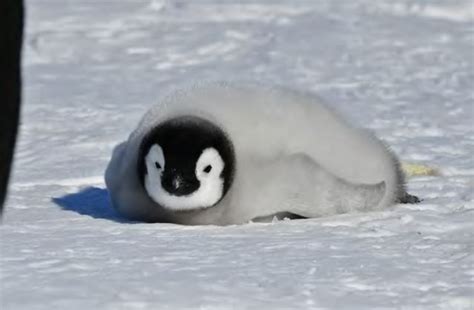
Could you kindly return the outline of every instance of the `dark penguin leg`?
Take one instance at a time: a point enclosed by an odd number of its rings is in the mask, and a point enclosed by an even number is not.
[[[21,51],[23,35],[23,0],[1,0],[0,3],[0,105],[0,215],[2,210],[6,195],[8,182],[19,120],[20,105],[21,99],[21,75],[20,71]]]
[[[406,192],[402,196],[398,198],[398,202],[402,204],[413,204],[420,203],[422,200],[416,196],[410,194]]]
[[[287,212],[281,212],[270,215],[261,217],[258,217],[251,220],[254,222],[261,222],[265,223],[268,222],[272,222],[274,218],[275,218],[281,221],[287,219],[292,220],[303,219],[307,219],[308,217],[301,216],[293,213]]]

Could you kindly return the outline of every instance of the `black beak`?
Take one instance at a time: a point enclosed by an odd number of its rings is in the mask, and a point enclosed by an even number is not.
[[[175,172],[168,173],[164,172],[162,176],[161,183],[163,188],[170,194],[176,196],[182,196],[189,195],[198,189],[200,185],[199,181],[193,176],[191,177]]]

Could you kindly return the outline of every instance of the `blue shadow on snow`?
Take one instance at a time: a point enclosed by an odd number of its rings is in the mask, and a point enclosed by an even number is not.
[[[53,202],[58,205],[64,210],[73,211],[82,215],[87,215],[99,219],[105,219],[122,223],[130,222],[119,215],[113,208],[109,199],[108,190],[96,187],[88,187],[76,193],[72,193],[61,197],[56,197],[52,198]]]

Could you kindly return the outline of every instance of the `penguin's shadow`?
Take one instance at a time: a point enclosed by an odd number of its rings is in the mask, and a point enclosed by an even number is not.
[[[122,223],[132,223],[122,217],[112,208],[107,189],[95,187],[87,187],[78,192],[65,195],[61,197],[56,197],[52,198],[52,201],[64,210],[73,211],[82,215],[87,215],[97,219],[105,219]]]

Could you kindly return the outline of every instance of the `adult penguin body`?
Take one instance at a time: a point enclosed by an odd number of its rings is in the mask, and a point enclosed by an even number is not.
[[[116,147],[106,173],[106,182],[114,207],[127,218],[150,222],[172,222],[186,224],[237,224],[275,216],[316,217],[354,211],[380,210],[393,204],[405,196],[404,181],[398,160],[382,142],[369,132],[352,126],[313,95],[277,87],[268,87],[257,84],[210,83],[174,93],[161,101],[148,111],[128,140]]]

